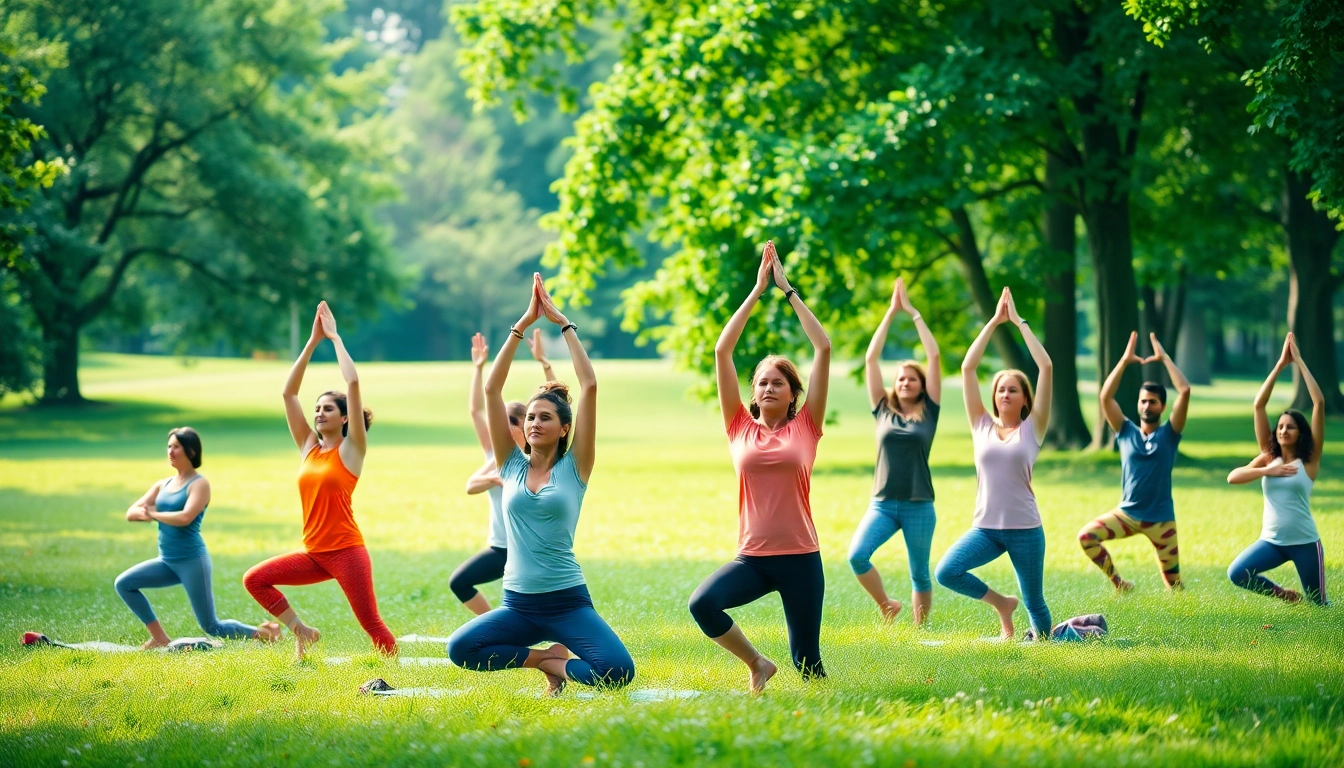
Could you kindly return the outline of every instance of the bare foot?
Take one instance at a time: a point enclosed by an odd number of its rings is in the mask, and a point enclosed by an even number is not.
[[[275,622],[263,622],[257,629],[254,638],[268,643],[277,641],[281,635],[281,626]]]
[[[889,624],[894,622],[903,607],[900,601],[893,599],[888,599],[886,603],[880,606],[880,610],[885,623]]]
[[[300,624],[293,631],[296,641],[296,659],[302,660],[306,651],[309,647],[320,639],[320,633],[317,629]]]
[[[1019,604],[1019,598],[1012,596],[1003,596],[999,604],[994,606],[999,616],[1001,623],[1001,637],[1005,639],[1009,639],[1013,637],[1015,632],[1012,615]]]
[[[1129,592],[1134,589],[1134,584],[1128,580],[1120,579],[1119,581],[1114,583],[1114,585],[1116,592],[1121,594]]]
[[[763,656],[759,656],[749,665],[750,673],[749,691],[753,694],[759,694],[763,692],[768,681],[777,673],[778,669],[774,663]]]
[[[544,696],[554,697],[563,692],[567,684],[567,678],[562,675],[553,674],[543,669],[547,682],[547,686],[544,692]],[[567,661],[571,656],[568,650],[563,644],[555,643],[545,650],[554,658]]]
[[[148,650],[166,647],[172,642],[168,639],[159,640],[154,638],[151,638],[141,645],[141,650]]]

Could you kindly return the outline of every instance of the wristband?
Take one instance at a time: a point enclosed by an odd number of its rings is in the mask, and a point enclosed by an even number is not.
[[[911,313],[912,320],[917,321],[922,320],[922,316],[918,311]]]
[[[785,297],[786,302],[790,301],[792,296],[797,295],[801,298],[797,289],[792,288],[786,292]]]
[[[1018,321],[1018,325],[1025,326],[1029,325],[1027,320],[1023,319]]]
[[[562,335],[568,330],[573,329],[577,334],[577,325],[573,323],[569,323],[561,327],[560,332]]]
[[[511,326],[509,330],[512,335],[516,336],[520,340],[524,339],[524,334],[520,331],[514,326]]]

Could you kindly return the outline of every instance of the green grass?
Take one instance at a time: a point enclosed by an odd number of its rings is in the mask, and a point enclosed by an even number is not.
[[[287,590],[300,613],[325,634],[311,660],[295,664],[291,646],[236,642],[209,654],[111,656],[18,647],[19,632],[37,628],[62,639],[140,642],[144,632],[111,588],[119,571],[156,553],[153,529],[121,519],[127,504],[168,471],[161,458],[166,429],[187,423],[201,430],[215,498],[203,528],[214,562],[219,615],[254,622],[265,616],[239,584],[246,567],[299,544],[300,516],[294,482],[297,461],[278,405],[285,363],[93,356],[82,376],[92,409],[0,409],[0,765],[277,764],[331,765],[818,764],[997,764],[1340,765],[1344,760],[1344,622],[1338,608],[1291,607],[1235,589],[1225,579],[1225,566],[1260,533],[1259,488],[1225,486],[1225,472],[1254,453],[1247,406],[1253,382],[1197,389],[1175,484],[1186,592],[1165,594],[1148,543],[1136,538],[1112,547],[1121,571],[1139,587],[1117,598],[1073,539],[1080,525],[1116,503],[1120,475],[1114,454],[1044,454],[1035,479],[1048,539],[1046,594],[1055,617],[1102,611],[1112,623],[1113,640],[1100,644],[994,645],[977,641],[997,627],[990,608],[936,587],[931,627],[883,626],[844,561],[849,537],[866,507],[874,449],[863,394],[838,376],[831,401],[840,421],[828,427],[814,475],[813,504],[829,584],[822,640],[829,680],[805,685],[789,667],[760,699],[746,697],[743,667],[701,635],[684,606],[696,584],[735,553],[736,487],[716,412],[683,396],[690,380],[659,363],[598,362],[601,389],[599,453],[576,546],[597,606],[628,645],[639,669],[633,688],[693,689],[704,693],[691,700],[640,703],[624,691],[539,699],[540,674],[525,670],[483,675],[444,667],[405,667],[377,659],[333,583]],[[446,635],[469,617],[446,587],[452,569],[485,542],[486,504],[461,492],[481,457],[464,412],[469,368],[460,364],[361,365],[365,391],[377,418],[355,508],[374,560],[380,608],[393,632]],[[969,525],[976,484],[958,390],[951,389],[933,458],[940,522],[933,548],[935,561]],[[1344,457],[1328,448],[1314,500],[1332,587],[1344,579]],[[787,645],[778,601],[768,598],[734,613],[750,637],[785,668]],[[436,686],[464,692],[442,699],[374,699],[356,696],[357,685],[374,676],[398,686]],[[160,590],[151,598],[168,631],[179,636],[199,634],[181,590]],[[904,548],[897,539],[874,558],[895,595],[908,593]],[[304,398],[340,383],[334,366],[312,368]],[[1015,591],[1007,558],[979,571],[992,586]],[[520,362],[512,384],[521,396],[539,372]],[[405,645],[403,656],[443,656],[441,646]],[[1273,576],[1295,586],[1290,566]],[[357,657],[348,665],[328,664],[336,655]]]

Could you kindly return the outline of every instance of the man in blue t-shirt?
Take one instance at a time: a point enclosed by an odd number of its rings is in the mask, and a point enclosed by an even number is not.
[[[1150,334],[1154,355],[1141,359],[1135,352],[1137,336],[1135,331],[1130,338],[1125,352],[1105,381],[1099,395],[1103,413],[1115,433],[1122,465],[1122,499],[1117,507],[1085,525],[1079,532],[1079,541],[1085,554],[1101,569],[1119,592],[1129,591],[1134,585],[1118,575],[1103,542],[1143,534],[1155,547],[1162,576],[1169,589],[1180,588],[1178,541],[1171,490],[1171,474],[1187,415],[1190,392],[1189,382],[1167,354],[1154,334]],[[1131,363],[1163,362],[1177,393],[1168,422],[1162,423],[1167,397],[1166,388],[1157,382],[1145,382],[1141,387],[1138,404],[1139,426],[1125,417],[1115,397],[1125,368]]]

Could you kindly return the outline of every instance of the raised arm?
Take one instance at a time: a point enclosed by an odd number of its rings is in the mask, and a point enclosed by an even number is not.
[[[488,349],[484,336],[477,332],[472,339],[471,357],[473,370],[469,393],[469,414],[480,446],[486,454],[491,454],[492,450],[488,425],[485,416],[485,398],[483,384],[483,367],[488,358]],[[468,485],[468,494],[473,493]]]
[[[788,282],[782,263],[776,253],[772,242],[768,242],[766,248],[770,253],[773,273],[776,284],[785,294],[790,305],[797,314],[803,329],[814,349],[814,359],[809,379],[804,406],[812,420],[819,427],[824,423],[829,383],[829,370],[832,346],[830,340],[821,324],[796,291]]]
[[[504,485],[495,462],[492,458],[469,477],[466,484],[466,494],[473,495],[483,493],[493,487]]]
[[[595,445],[597,398],[597,381],[591,361],[577,334],[577,327],[569,322],[566,316],[558,310],[538,274],[534,277],[542,314],[561,328],[560,332],[567,345],[579,384],[580,394],[571,435],[570,451],[574,456],[575,465],[581,481],[587,484],[595,463]]]
[[[558,380],[547,356],[546,358],[541,328],[535,328],[532,337],[525,340],[534,359],[542,365],[545,382]]]
[[[339,446],[340,458],[350,472],[357,476],[361,474],[363,461],[367,451],[367,429],[363,414],[362,395],[359,378],[353,362],[339,335],[333,313],[324,301],[318,306],[324,334],[332,341],[341,373],[347,388],[347,419],[346,436]]]
[[[1253,405],[1253,415],[1256,438],[1261,453],[1269,453],[1270,449],[1272,429],[1267,416],[1267,405],[1282,370],[1292,364],[1292,341],[1289,337],[1285,341],[1280,357],[1257,393]]]
[[[973,428],[986,413],[978,381],[977,369],[987,349],[996,327],[1008,319],[1008,306],[1005,297],[1006,292],[1001,295],[995,314],[986,324],[968,349],[961,366],[964,405],[969,422]]]
[[[1142,359],[1136,354],[1137,332],[1132,330],[1125,351],[1105,380],[1099,392],[1099,399],[1102,411],[1108,423],[1114,432],[1119,433],[1123,426],[1125,417],[1116,397],[1125,369],[1130,363],[1141,363]]]
[[[1154,353],[1150,360],[1162,362],[1167,370],[1168,375],[1177,391],[1177,395],[1169,417],[1169,423],[1173,431],[1179,433],[1183,432],[1187,417],[1191,391],[1191,387],[1188,380],[1164,349],[1154,333],[1150,333],[1150,340]]]
[[[885,381],[880,366],[882,353],[889,335],[890,327],[896,315],[901,309],[899,305],[899,293],[902,285],[899,277],[894,288],[891,301],[872,337],[865,354],[865,383],[870,402],[870,408],[875,410],[886,397]]]
[[[762,255],[755,286],[747,297],[725,326],[715,346],[716,379],[720,406],[725,428],[730,424],[742,404],[740,386],[733,357],[734,349],[757,302],[769,285],[773,247],[768,244]]]
[[[941,404],[941,366],[940,351],[934,336],[923,319],[921,313],[917,311],[910,300],[907,288],[902,280],[898,280],[902,309],[908,313],[912,318],[926,356],[926,395],[932,402]]]
[[[1292,358],[1308,390],[1313,405],[1311,423],[1315,448],[1311,461],[1307,466],[1308,471],[1314,482],[1319,467],[1325,440],[1325,400],[1323,392],[1303,360],[1296,343],[1294,334],[1289,333],[1287,338],[1291,346]]]
[[[151,507],[147,511],[148,517],[156,521],[176,527],[184,527],[191,524],[204,510],[209,504],[211,492],[208,480],[203,476],[192,483],[188,491],[188,497],[182,510],[174,512],[159,512]]]
[[[306,456],[318,439],[309,423],[306,412],[299,400],[299,394],[306,367],[314,351],[325,335],[322,329],[320,304],[319,309],[314,318],[310,337],[290,371],[282,395],[285,407],[287,423],[292,437],[302,456]]]
[[[516,446],[511,433],[505,404],[502,393],[514,356],[527,328],[535,322],[539,315],[539,301],[536,289],[536,276],[530,287],[530,300],[527,310],[516,324],[510,328],[510,333],[505,339],[485,383],[486,416],[491,447],[498,465],[502,466]]]

